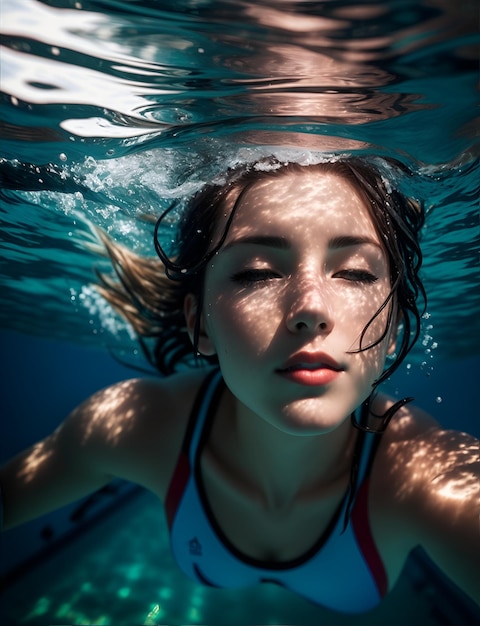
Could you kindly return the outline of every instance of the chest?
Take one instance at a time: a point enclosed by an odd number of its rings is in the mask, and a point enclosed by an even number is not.
[[[294,500],[287,506],[277,506],[273,503],[268,503],[245,484],[234,484],[230,478],[218,471],[205,455],[197,473],[197,484],[202,505],[216,532],[226,545],[245,556],[258,561],[281,563],[292,562],[321,550],[333,532],[337,534],[344,528],[344,505],[348,488],[349,475],[345,475],[326,489],[320,489]],[[365,489],[363,505],[356,504],[356,533],[359,546],[359,554],[373,550],[384,568],[388,587],[392,589],[399,576],[409,552],[414,546],[402,539],[402,533],[398,523],[386,518],[383,506],[378,506],[379,494],[375,490],[371,493]]]
[[[208,460],[204,458],[197,480],[203,507],[218,533],[226,543],[248,557],[261,561],[278,562],[290,561],[302,556],[314,547],[318,548],[328,536],[339,519],[347,487],[347,480],[342,480],[324,492],[297,498],[286,504],[272,500],[268,501],[254,490],[245,485],[234,484],[224,476],[218,473]]]
[[[321,514],[328,511],[325,500],[295,507],[295,512],[270,514],[239,498],[222,498],[221,484],[217,490],[211,481],[199,479],[198,471],[194,481],[190,476],[171,528],[171,545],[177,563],[185,573],[195,581],[221,588],[238,588],[265,582],[276,583],[314,602],[336,610],[344,610],[346,599],[352,611],[365,611],[379,603],[386,586],[378,583],[376,573],[371,570],[361,551],[357,549],[351,527],[341,534],[342,520],[329,532],[330,520]]]

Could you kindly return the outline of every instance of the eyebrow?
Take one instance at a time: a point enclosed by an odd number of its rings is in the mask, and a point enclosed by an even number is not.
[[[287,238],[276,236],[253,235],[243,237],[236,239],[224,246],[223,250],[226,250],[237,245],[258,245],[283,250],[287,250],[291,249],[291,245]],[[369,237],[350,235],[343,235],[332,238],[328,244],[329,249],[335,250],[362,245],[373,245],[383,250],[380,243]]]
[[[242,244],[250,244],[276,248],[276,249],[287,250],[291,248],[291,245],[286,238],[278,236],[272,236],[255,235],[251,236],[247,236],[236,239],[223,247],[224,251],[234,246]]]
[[[346,235],[344,236],[339,236],[335,237],[329,241],[329,248],[335,250],[344,248],[349,247],[363,245],[373,245],[383,250],[381,244],[374,239],[368,237],[351,235]]]

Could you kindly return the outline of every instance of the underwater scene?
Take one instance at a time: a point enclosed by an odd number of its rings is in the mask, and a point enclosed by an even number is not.
[[[410,395],[444,425],[480,436],[477,401],[480,356],[478,82],[479,7],[476,0],[256,0],[3,0],[1,25],[0,286],[1,462],[51,432],[74,406],[96,390],[125,378],[153,373],[131,327],[96,291],[97,272],[112,269],[102,250],[99,229],[137,253],[154,257],[154,226],[161,213],[176,203],[158,234],[167,249],[185,201],[209,181],[221,179],[227,169],[268,156],[304,164],[327,161],[339,154],[370,155],[398,159],[408,173],[396,182],[405,194],[425,202],[426,218],[421,241],[424,256],[422,274],[428,296],[418,343],[384,388],[394,396]],[[167,527],[162,508],[151,494],[119,481],[99,493],[2,535],[0,619],[4,625],[131,624],[382,624],[403,625],[480,624],[480,610],[438,571],[422,552],[412,554],[397,585],[378,608],[361,615],[338,614],[314,605],[286,590],[268,583],[241,591],[210,589],[187,580],[171,557]]]

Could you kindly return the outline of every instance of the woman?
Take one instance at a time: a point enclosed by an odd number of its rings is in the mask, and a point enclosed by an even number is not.
[[[403,400],[397,403],[377,392],[378,385],[396,369],[418,335],[420,318],[416,300],[424,291],[418,275],[422,259],[417,238],[424,219],[421,206],[392,189],[395,165],[375,159],[345,157],[310,166],[266,160],[234,171],[198,194],[186,209],[172,250],[167,254],[156,238],[160,261],[142,259],[103,238],[121,283],[101,275],[101,292],[131,322],[141,337],[156,340],[151,360],[167,378],[129,380],[99,392],[74,411],[52,435],[11,461],[1,472],[5,529],[94,491],[116,475],[150,488],[164,502],[174,555],[180,567],[195,580],[219,587],[237,587],[264,581],[278,582],[315,602],[340,611],[357,613],[374,607],[393,586],[410,551],[419,544],[460,587],[480,602],[476,571],[480,557],[479,521],[480,503],[479,442],[465,433],[443,430],[432,418]],[[158,221],[157,232],[165,222],[168,212]]]

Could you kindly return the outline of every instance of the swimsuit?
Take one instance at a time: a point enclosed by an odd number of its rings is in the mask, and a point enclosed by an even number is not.
[[[317,604],[346,613],[354,613],[369,610],[378,604],[389,588],[386,573],[373,539],[368,520],[368,477],[380,436],[370,432],[359,431],[356,446],[358,465],[355,484],[351,485],[324,533],[308,551],[296,559],[279,562],[266,562],[245,555],[230,543],[215,519],[207,499],[200,471],[200,458],[202,449],[208,438],[218,403],[225,385],[219,371],[215,369],[206,378],[198,394],[192,410],[178,461],[168,490],[165,506],[173,555],[180,568],[194,581],[214,587],[238,588],[263,582],[273,582],[283,586]],[[344,518],[347,514],[349,523],[344,528]],[[349,498],[351,488],[355,498]]]

